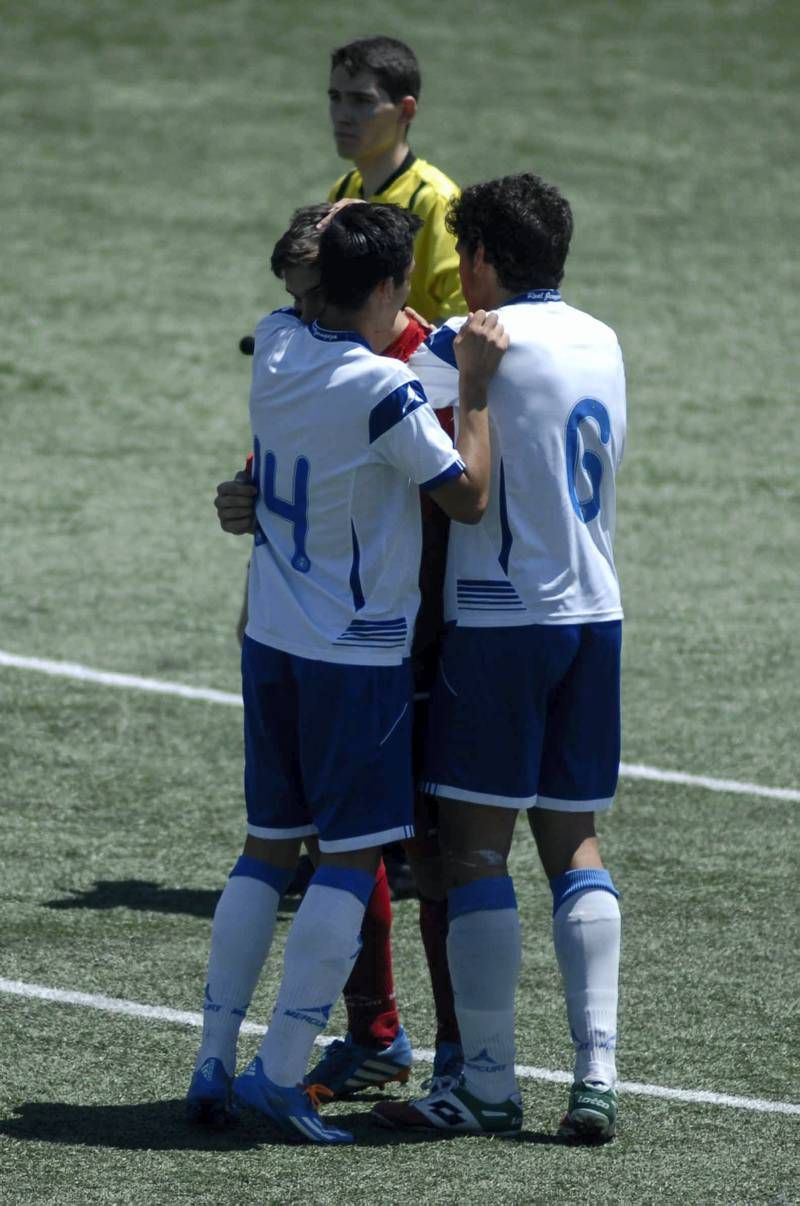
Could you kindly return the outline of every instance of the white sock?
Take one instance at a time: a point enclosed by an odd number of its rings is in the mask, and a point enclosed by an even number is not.
[[[243,856],[238,862],[221,895],[214,914],[204,1004],[202,1040],[196,1063],[198,1069],[210,1056],[220,1059],[229,1075],[234,1075],[239,1031],[271,945],[280,897],[279,885],[290,877],[277,869]]]
[[[332,868],[326,867],[317,872],[305,894],[287,938],[283,977],[269,1028],[258,1053],[267,1077],[280,1086],[293,1086],[302,1081],[314,1039],[326,1027],[331,1010],[344,987],[360,949],[360,933],[366,904],[374,884],[374,877],[361,872],[348,872],[350,876],[364,876],[364,890],[359,896],[341,879],[342,887],[330,887]],[[322,871],[327,871],[327,882],[318,882]]]
[[[456,1011],[465,1058],[464,1083],[468,1091],[484,1102],[496,1103],[507,1100],[516,1090],[515,1066],[515,996],[521,961],[521,939],[519,919],[510,878],[482,880],[450,892],[448,899],[450,918],[447,947]],[[510,907],[472,908],[487,903],[481,896],[499,889],[500,895],[492,904],[502,903]],[[493,885],[489,889],[477,885]]]
[[[613,1087],[616,1081],[615,1053],[617,1033],[618,982],[621,930],[620,912],[616,896],[607,890],[589,887],[566,897],[556,910],[553,921],[554,945],[563,980],[569,1026],[575,1048],[575,1081],[589,1081],[604,1087]]]

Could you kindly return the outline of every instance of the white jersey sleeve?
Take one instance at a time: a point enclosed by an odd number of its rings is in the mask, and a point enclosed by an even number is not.
[[[457,317],[450,320],[431,334],[428,338],[413,354],[408,362],[411,370],[418,375],[428,399],[435,410],[458,405],[458,372],[453,345],[455,338],[465,321],[466,317]]]
[[[427,401],[426,395],[419,381],[409,381],[395,389],[373,408],[369,418],[371,448],[375,457],[406,474],[416,485],[431,491],[464,472],[465,466],[448,435],[444,432]]]

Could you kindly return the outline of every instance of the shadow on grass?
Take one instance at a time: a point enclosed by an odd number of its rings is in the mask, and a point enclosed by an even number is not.
[[[255,1148],[264,1141],[259,1127],[240,1124],[220,1131],[205,1130],[191,1126],[184,1120],[184,1100],[172,1099],[166,1101],[116,1105],[80,1105],[57,1102],[27,1102],[15,1108],[14,1116],[0,1120],[0,1134],[13,1139],[132,1150],[198,1150],[229,1151]]]
[[[0,1135],[19,1141],[32,1141],[127,1150],[177,1151],[182,1150],[232,1152],[285,1144],[286,1140],[265,1121],[248,1111],[242,1113],[234,1124],[222,1130],[212,1130],[189,1125],[183,1117],[184,1103],[181,1098],[163,1101],[116,1105],[79,1105],[56,1102],[26,1102],[14,1109],[14,1116],[0,1120]],[[406,1144],[427,1144],[445,1141],[486,1142],[484,1136],[435,1136],[421,1132],[397,1132],[377,1125],[366,1110],[360,1112],[326,1113],[325,1117],[335,1125],[351,1131],[359,1147],[391,1147]],[[524,1130],[508,1142],[560,1145],[560,1141],[552,1134]]]
[[[143,911],[185,915],[211,919],[220,894],[219,890],[162,887],[157,882],[134,879],[116,881],[96,881],[90,889],[69,889],[71,896],[42,902],[45,907],[57,910],[81,909],[102,910],[124,908],[134,911]],[[280,913],[294,913],[299,905],[299,898],[285,897],[281,900]]]

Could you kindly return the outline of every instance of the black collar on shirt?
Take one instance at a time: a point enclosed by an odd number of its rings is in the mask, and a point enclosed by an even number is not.
[[[387,189],[402,175],[411,167],[416,160],[416,157],[410,149],[407,155],[397,169],[381,184],[379,188],[375,189],[372,195],[377,196],[383,193]],[[363,199],[363,182],[361,192]]]

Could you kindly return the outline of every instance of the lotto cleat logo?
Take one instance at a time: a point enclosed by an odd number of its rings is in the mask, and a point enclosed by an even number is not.
[[[428,1104],[427,1107],[429,1113],[433,1114],[443,1122],[446,1126],[453,1127],[457,1127],[461,1125],[466,1121],[462,1113],[454,1103],[443,1099]]]
[[[317,1007],[298,1007],[295,1009],[285,1009],[284,1015],[306,1023],[320,1030],[324,1029],[328,1022],[330,1012],[332,1008],[332,1003]]]

